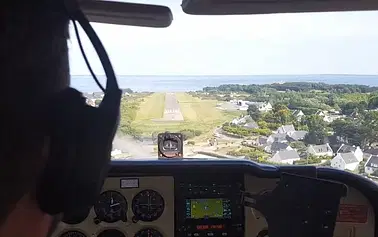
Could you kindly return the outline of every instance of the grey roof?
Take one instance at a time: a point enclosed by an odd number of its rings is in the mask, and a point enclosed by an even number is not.
[[[364,150],[364,153],[367,153],[373,155],[378,155],[378,149],[376,148],[374,149],[373,147],[372,149],[368,149]]]
[[[263,136],[259,136],[261,137],[258,137],[258,143],[261,145],[267,144],[267,140],[268,138]]]
[[[371,156],[369,160],[367,162],[365,166],[369,167],[378,168],[378,156]]]
[[[247,122],[244,126],[244,127],[249,128],[259,128],[259,127],[255,121],[250,121],[252,122]]]
[[[301,110],[294,110],[293,113],[294,116],[298,116],[301,112],[302,113],[304,112]]]
[[[277,134],[273,134],[269,136],[269,139],[271,139],[276,142],[282,142],[287,140],[286,138],[286,134],[278,133]]]
[[[341,158],[343,159],[346,164],[349,164],[359,162],[355,155],[353,153],[349,152],[350,153],[340,153]]]
[[[289,145],[285,143],[275,142],[274,142],[270,145],[270,149],[272,153],[274,153],[278,151],[285,150],[288,146],[289,148]]]
[[[328,145],[330,144],[324,144],[320,145],[312,145],[309,147],[313,149],[315,153],[320,153],[333,152],[332,148]]]
[[[285,125],[281,126],[278,130],[284,130],[282,131],[286,133],[289,132],[293,132],[295,131],[295,127],[292,125]]]
[[[257,127],[257,125],[256,122],[249,116],[251,115],[247,115],[236,119],[236,123],[237,125],[249,123],[255,123]]]
[[[276,154],[270,159],[278,161],[279,160],[297,159],[300,159],[299,154],[294,150],[284,150],[276,153]]]
[[[344,153],[355,152],[357,148],[354,146],[347,145],[343,144],[338,150],[337,153]]]
[[[296,131],[288,133],[288,135],[287,136],[292,139],[296,141],[303,140],[306,135],[309,132],[305,131]]]

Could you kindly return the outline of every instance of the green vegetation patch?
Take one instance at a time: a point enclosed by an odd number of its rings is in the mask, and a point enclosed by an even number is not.
[[[165,94],[163,93],[154,93],[144,98],[142,103],[140,103],[139,108],[136,114],[136,121],[142,121],[155,119],[159,119],[163,117],[164,110],[165,104]]]
[[[150,136],[154,133],[169,131],[170,132],[183,132],[190,140],[193,136],[203,135],[212,131],[217,127],[241,114],[241,112],[225,112],[218,109],[216,107],[218,101],[214,100],[203,100],[197,97],[194,97],[187,93],[176,93],[176,97],[179,103],[181,111],[185,121],[165,121],[163,120],[159,121],[154,119],[162,118],[165,104],[165,94],[161,93],[155,93],[143,99],[145,100],[139,105],[139,109],[136,115],[136,117],[131,124],[131,126],[145,136]]]

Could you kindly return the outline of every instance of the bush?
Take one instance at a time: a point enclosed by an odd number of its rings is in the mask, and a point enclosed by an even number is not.
[[[183,139],[186,140],[191,139],[197,136],[200,136],[202,133],[202,131],[198,130],[188,129],[184,129],[186,130],[182,130],[179,132],[183,135]]]
[[[271,131],[269,129],[265,128],[261,128],[257,129],[252,129],[252,132],[258,134],[258,135],[267,136],[271,134]]]
[[[195,145],[195,141],[188,141],[187,144],[190,145]]]
[[[266,128],[262,128],[252,129],[236,126],[231,125],[225,125],[221,128],[226,132],[242,136],[246,137],[251,135],[254,134],[266,136],[271,134],[271,132],[270,130]]]

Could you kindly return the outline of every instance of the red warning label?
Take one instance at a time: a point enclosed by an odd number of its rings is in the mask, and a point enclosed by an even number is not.
[[[344,204],[340,204],[339,210],[337,218],[337,222],[359,223],[365,223],[367,222],[368,214],[368,206],[362,205]]]

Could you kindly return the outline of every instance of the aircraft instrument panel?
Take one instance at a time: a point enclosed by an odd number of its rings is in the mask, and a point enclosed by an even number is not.
[[[66,215],[52,237],[265,237],[269,236],[269,226],[263,214],[257,210],[243,205],[243,194],[248,193],[260,196],[266,195],[277,186],[278,179],[272,176],[273,171],[266,171],[259,173],[251,166],[244,162],[223,160],[217,161],[169,160],[161,161],[114,162],[111,171],[95,204],[90,210],[80,210],[74,215]],[[333,237],[375,237],[375,207],[369,199],[368,194],[353,186],[348,186],[348,193],[341,200]]]

